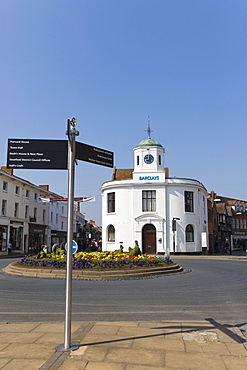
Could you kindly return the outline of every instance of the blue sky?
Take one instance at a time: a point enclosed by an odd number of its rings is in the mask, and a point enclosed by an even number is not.
[[[77,141],[114,151],[116,168],[133,168],[133,148],[146,137],[147,117],[151,118],[152,137],[160,142],[166,148],[165,165],[170,168],[170,176],[192,178],[201,181],[209,191],[213,190],[222,195],[247,200],[246,142],[247,130],[247,78],[246,71],[247,49],[247,0],[33,0],[0,0],[0,42],[1,52],[0,65],[1,81],[0,116],[2,132],[0,139],[1,166],[6,164],[7,138],[66,139],[65,135],[67,118],[75,116],[80,134]],[[76,167],[75,196],[96,196],[96,202],[82,205],[82,212],[86,212],[86,217],[101,225],[101,201],[100,188],[102,183],[111,179],[112,169],[82,162]],[[49,184],[52,191],[67,197],[67,172],[55,170],[15,170],[14,174],[37,184]]]

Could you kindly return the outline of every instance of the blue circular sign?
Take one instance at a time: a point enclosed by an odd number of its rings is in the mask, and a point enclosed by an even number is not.
[[[73,240],[72,243],[72,254],[75,254],[76,253],[78,249],[78,245],[76,241]],[[66,252],[67,250],[67,244],[66,242],[65,246]]]

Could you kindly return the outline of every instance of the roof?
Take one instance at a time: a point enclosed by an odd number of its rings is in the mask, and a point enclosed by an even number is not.
[[[144,140],[143,140],[136,146],[139,147],[145,147],[149,146],[147,147],[154,146],[163,147],[159,142],[153,139],[149,138]]]
[[[117,180],[123,180],[132,179],[133,177],[133,173],[134,169],[117,169],[115,166],[113,169],[112,177],[112,181]]]
[[[226,204],[221,202],[220,203],[216,203],[216,207],[217,213],[224,214],[226,214]]]

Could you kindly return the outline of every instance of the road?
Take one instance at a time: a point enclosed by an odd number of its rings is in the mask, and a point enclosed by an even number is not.
[[[79,280],[73,281],[73,307],[72,321],[153,321],[188,320],[192,321],[209,319],[223,324],[238,325],[240,329],[247,333],[247,261],[230,260],[219,260],[199,259],[174,257],[173,260],[185,268],[186,273],[173,274],[146,279],[103,281],[87,281]],[[0,272],[0,322],[50,321],[59,321],[64,320],[65,302],[65,280],[59,279],[46,279],[11,276]],[[0,259],[0,269],[9,263],[15,261],[12,259]]]

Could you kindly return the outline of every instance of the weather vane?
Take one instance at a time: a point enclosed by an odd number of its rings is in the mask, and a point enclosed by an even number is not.
[[[148,133],[148,139],[151,139],[151,132],[155,132],[155,131],[150,129],[150,116],[148,116],[148,129],[147,130],[143,130]]]

